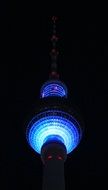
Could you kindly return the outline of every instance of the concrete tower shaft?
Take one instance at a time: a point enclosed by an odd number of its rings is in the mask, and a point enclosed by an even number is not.
[[[44,165],[43,180],[43,190],[65,190],[65,186],[64,171],[64,163],[67,157],[66,150],[65,146],[61,143],[57,142],[50,142],[50,143],[43,145],[41,152],[41,158]]]
[[[48,142],[43,145],[41,151],[41,157],[43,164],[48,164],[46,163],[50,161],[48,160],[62,160],[64,163],[67,157],[67,153],[66,148],[64,144],[58,141],[59,142],[55,141],[51,141],[53,142]]]

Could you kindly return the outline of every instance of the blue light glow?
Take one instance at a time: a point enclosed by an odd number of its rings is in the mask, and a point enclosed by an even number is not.
[[[30,145],[36,152],[41,153],[41,149],[43,145],[46,141],[50,141],[52,139],[58,140],[62,142],[65,146],[67,151],[67,154],[71,152],[78,144],[80,140],[81,136],[81,133],[79,125],[75,119],[70,115],[64,112],[63,112],[56,110],[52,110],[44,112],[36,115],[31,121],[28,126],[27,133],[27,138]]]
[[[40,93],[42,98],[51,96],[55,96],[66,97],[67,95],[67,89],[65,85],[60,81],[54,80],[56,81],[49,81],[44,84],[41,89],[41,93]]]

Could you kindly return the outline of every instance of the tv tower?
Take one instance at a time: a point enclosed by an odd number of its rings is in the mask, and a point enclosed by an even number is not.
[[[51,39],[52,43],[51,58],[51,72],[49,76],[49,80],[42,85],[40,92],[40,99],[38,100],[39,104],[38,108],[30,122],[29,122],[27,127],[26,134],[27,140],[32,149],[41,155],[41,159],[43,163],[44,167],[43,178],[43,190],[65,190],[64,169],[64,162],[66,161],[67,155],[73,151],[76,148],[80,141],[82,136],[82,123],[78,114],[74,109],[70,106],[68,98],[68,91],[66,85],[59,79],[59,75],[57,71],[57,64],[58,52],[56,46],[58,39],[56,32],[56,25],[57,17],[53,16],[52,18],[53,24],[53,33]]]

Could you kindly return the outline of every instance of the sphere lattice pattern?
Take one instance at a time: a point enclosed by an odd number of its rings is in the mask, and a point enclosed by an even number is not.
[[[80,127],[78,123],[71,115],[61,111],[55,110],[49,110],[51,111],[46,111],[36,115],[30,122],[27,129],[27,139],[30,145],[34,150],[40,154],[41,153],[41,149],[44,143],[53,139],[54,141],[54,138],[57,142],[57,139],[63,143],[64,143],[65,146],[67,151],[67,154],[71,152],[78,144],[81,138],[81,132]]]

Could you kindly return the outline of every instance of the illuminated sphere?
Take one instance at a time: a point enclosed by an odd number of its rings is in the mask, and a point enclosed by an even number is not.
[[[81,132],[80,127],[77,121],[70,115],[64,112],[56,110],[49,110],[36,115],[30,122],[28,126],[27,134],[27,138],[30,145],[37,153],[41,153],[41,149],[44,143],[52,141],[58,141],[62,142],[65,146],[67,151],[67,154],[71,152],[72,150],[76,148],[80,141],[81,137]]]
[[[49,97],[54,96],[63,97],[67,97],[67,89],[66,85],[62,82],[58,80],[50,80],[45,83],[44,84],[41,89],[40,94],[42,98],[48,97],[51,96]]]
[[[67,99],[67,89],[65,85],[61,81],[55,80],[48,80],[42,87],[40,93],[40,99],[42,103],[42,108],[37,112],[29,123],[27,129],[26,133],[28,142],[31,147],[38,153],[41,154],[41,150],[43,145],[47,143],[54,142],[59,142],[65,145],[67,154],[71,152],[76,148],[80,141],[81,140],[82,132],[80,125],[80,124],[74,115],[69,112],[68,111],[68,107],[65,109],[63,109],[64,104],[63,101]],[[58,99],[58,103],[57,101],[56,99]],[[46,100],[46,104],[45,106],[45,102]]]

